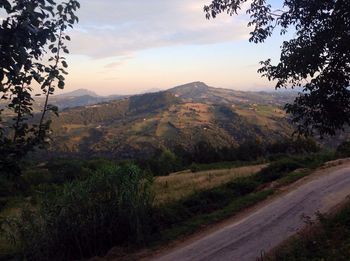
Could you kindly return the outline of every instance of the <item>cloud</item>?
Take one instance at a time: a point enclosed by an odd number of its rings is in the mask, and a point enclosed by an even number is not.
[[[221,16],[215,20],[206,20],[203,10],[203,6],[211,0],[129,0],[125,1],[105,0],[81,0],[82,8],[79,12],[80,23],[75,30],[71,33],[73,40],[70,46],[72,53],[84,55],[97,59],[102,58],[122,56],[129,56],[136,52],[147,49],[178,45],[193,45],[212,44],[248,38],[248,30],[246,27],[246,21],[238,17]],[[111,68],[122,64],[118,61],[106,66]]]
[[[114,62],[109,63],[104,66],[105,69],[114,69],[124,64],[129,60],[133,58],[132,57],[128,57],[128,56],[126,57],[118,57],[118,60]]]

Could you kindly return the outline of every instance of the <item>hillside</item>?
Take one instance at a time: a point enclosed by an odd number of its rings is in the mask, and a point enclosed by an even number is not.
[[[280,91],[270,92],[250,92],[238,91],[229,89],[217,88],[211,87],[202,82],[194,82],[191,83],[175,87],[169,90],[169,91],[173,93],[178,97],[186,101],[195,102],[200,102],[216,104],[240,105],[255,104],[278,106],[283,106],[287,103],[292,101],[296,94],[292,92],[284,92]]]
[[[284,95],[264,93],[240,92],[209,87],[202,83],[193,83],[173,88],[167,91],[134,96],[114,101],[68,109],[64,109],[59,118],[53,118],[54,140],[51,149],[56,152],[67,153],[78,153],[85,156],[107,156],[118,158],[150,157],[157,151],[166,148],[181,148],[187,151],[191,151],[197,143],[204,140],[214,147],[221,147],[236,146],[246,141],[258,140],[266,142],[286,137],[292,132],[291,128],[281,107],[285,102],[288,96]]]
[[[61,110],[68,108],[72,108],[82,106],[92,105],[100,103],[114,100],[118,100],[124,98],[124,96],[120,95],[104,96],[100,96],[93,92],[85,89],[79,89],[74,91],[58,95],[50,96],[50,104],[57,106]],[[45,101],[43,97],[36,97],[35,100],[34,107],[35,111],[40,111],[42,108]]]

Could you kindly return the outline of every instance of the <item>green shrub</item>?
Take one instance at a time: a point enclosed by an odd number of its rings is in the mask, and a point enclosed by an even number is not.
[[[114,164],[113,162],[107,159],[101,158],[95,158],[97,159],[92,159],[84,163],[83,166],[91,170],[96,171],[106,166],[110,166]]]
[[[32,260],[65,260],[80,259],[103,254],[112,247],[117,245],[140,244],[146,241],[153,229],[153,225],[150,220],[153,196],[150,190],[152,179],[144,174],[139,168],[133,165],[120,167],[116,166],[106,167],[94,173],[85,180],[65,184],[61,190],[53,194],[46,194],[37,211],[26,209],[22,211],[20,218],[9,223],[7,232],[13,236],[25,259]]]
[[[0,197],[0,211],[6,206],[8,202],[8,198],[4,197]]]
[[[242,178],[238,178],[236,179],[232,182],[226,185],[234,192],[234,194],[237,196],[242,196],[250,193],[255,191],[258,187],[260,184],[260,182],[254,177],[244,177]]]
[[[189,168],[190,168],[191,172],[193,172],[193,173],[201,171],[202,169],[200,165],[195,163],[192,163]]]
[[[228,203],[229,197],[224,189],[214,189],[205,191],[198,193],[191,197],[183,201],[183,204],[187,209],[190,213],[196,214],[203,213],[207,213],[217,209],[226,204]]]
[[[59,159],[61,160],[56,160],[49,163],[48,165],[48,169],[50,173],[52,176],[52,182],[56,184],[62,184],[66,182],[71,182],[78,179],[84,179],[89,176],[90,172],[89,169],[85,168],[84,169],[83,162],[78,160],[64,159]]]
[[[159,207],[154,210],[153,216],[154,223],[156,223],[160,230],[167,229],[170,227],[174,226],[196,216],[207,214],[224,208],[233,201],[254,192],[261,183],[257,179],[256,177],[241,177],[232,182],[210,190],[198,192],[184,199],[177,202]]]
[[[346,141],[342,143],[338,146],[338,147],[336,151],[337,156],[340,157],[350,157],[350,141]]]
[[[323,151],[323,152],[311,154],[309,154],[301,156],[295,156],[291,158],[296,161],[300,164],[303,165],[304,168],[307,168],[314,169],[320,166],[324,163],[328,161],[331,161],[336,159],[336,156],[334,152],[332,151]]]
[[[165,176],[170,174],[170,173],[182,170],[183,168],[181,160],[175,154],[169,150],[164,150],[158,155],[149,161],[148,166],[153,174],[157,176]]]
[[[31,170],[24,171],[22,175],[22,181],[23,181],[25,186],[28,187],[33,186],[37,186],[41,184],[46,184],[51,182],[51,178],[52,178],[48,170],[44,169],[29,169]]]
[[[2,176],[0,176],[0,197],[4,197],[11,196],[13,192],[13,188],[14,186],[13,182]]]
[[[303,165],[297,161],[293,159],[283,159],[276,162],[272,163],[267,167],[262,170],[257,174],[261,181],[264,182],[270,182],[274,181],[299,168],[303,168]]]

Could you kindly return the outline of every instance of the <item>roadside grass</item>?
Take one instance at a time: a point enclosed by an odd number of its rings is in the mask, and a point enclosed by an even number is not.
[[[22,207],[23,207],[25,200],[26,199],[22,198],[18,197],[19,198],[14,198],[7,201],[5,206],[1,209],[0,214],[0,224],[2,219],[7,218],[14,218],[18,216]],[[0,228],[0,260],[11,260],[18,250],[17,250],[15,245],[6,236]]]
[[[319,261],[323,260],[332,261],[348,261],[350,257],[350,202],[348,201],[345,206],[339,212],[332,216],[319,215],[319,223],[312,223],[298,235],[278,248],[267,256],[260,259],[260,261],[297,261],[302,260]]]
[[[260,165],[255,165],[236,168],[204,171],[194,173],[188,172],[184,172],[177,174],[156,178],[154,183],[155,201],[157,205],[173,202],[184,198],[202,191],[209,190],[219,186],[224,185],[238,178],[250,176],[254,175],[267,166],[267,164],[262,164]]]
[[[14,197],[16,198],[9,199],[4,207],[1,209],[0,214],[0,218],[9,217],[15,217],[19,214],[21,209],[25,204],[27,200],[25,198],[21,197]]]
[[[159,238],[154,242],[153,246],[163,243],[169,242],[178,238],[181,237],[192,234],[202,228],[209,225],[219,221],[223,220],[232,216],[236,214],[244,209],[254,205],[259,202],[264,200],[275,192],[273,189],[266,190],[252,193],[242,197],[234,199],[226,206],[213,212],[203,214],[195,216],[191,218],[187,219],[168,229],[161,231]]]
[[[288,185],[312,173],[312,170],[320,166],[325,162],[334,159],[334,153],[319,153],[310,155],[285,158],[261,168],[261,169],[254,174],[238,177],[237,176],[227,183],[207,190],[199,191],[175,202],[164,204],[158,207],[159,213],[154,214],[159,216],[153,217],[158,226],[160,231],[159,236],[154,242],[149,242],[153,246],[161,245],[165,243],[193,233],[201,228],[235,215],[240,211],[264,200],[278,191],[278,188]],[[278,186],[272,187],[268,186],[274,181]],[[189,174],[179,174],[183,176]]]
[[[298,171],[298,170],[294,172],[290,173],[279,180],[278,183],[281,186],[286,186],[295,182],[309,175],[312,172],[308,169],[304,169],[306,170],[302,170]]]
[[[195,173],[195,172],[199,172],[209,170],[215,170],[228,169],[241,167],[245,166],[249,166],[261,164],[266,163],[266,161],[261,160],[259,161],[254,161],[256,162],[248,161],[249,162],[241,161],[234,161],[218,162],[205,164],[203,163],[194,163],[190,166],[190,170]]]
[[[7,239],[0,237],[0,260],[9,260],[13,259],[13,257],[16,253],[17,251],[14,245],[10,243]]]

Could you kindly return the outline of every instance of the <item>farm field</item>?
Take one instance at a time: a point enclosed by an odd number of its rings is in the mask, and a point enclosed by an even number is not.
[[[193,173],[189,170],[168,175],[170,176],[157,177],[154,184],[155,198],[155,202],[158,204],[163,204],[179,200],[197,192],[208,190],[231,182],[240,177],[248,177],[254,175],[267,166],[266,164],[247,166],[235,168],[203,171]]]

